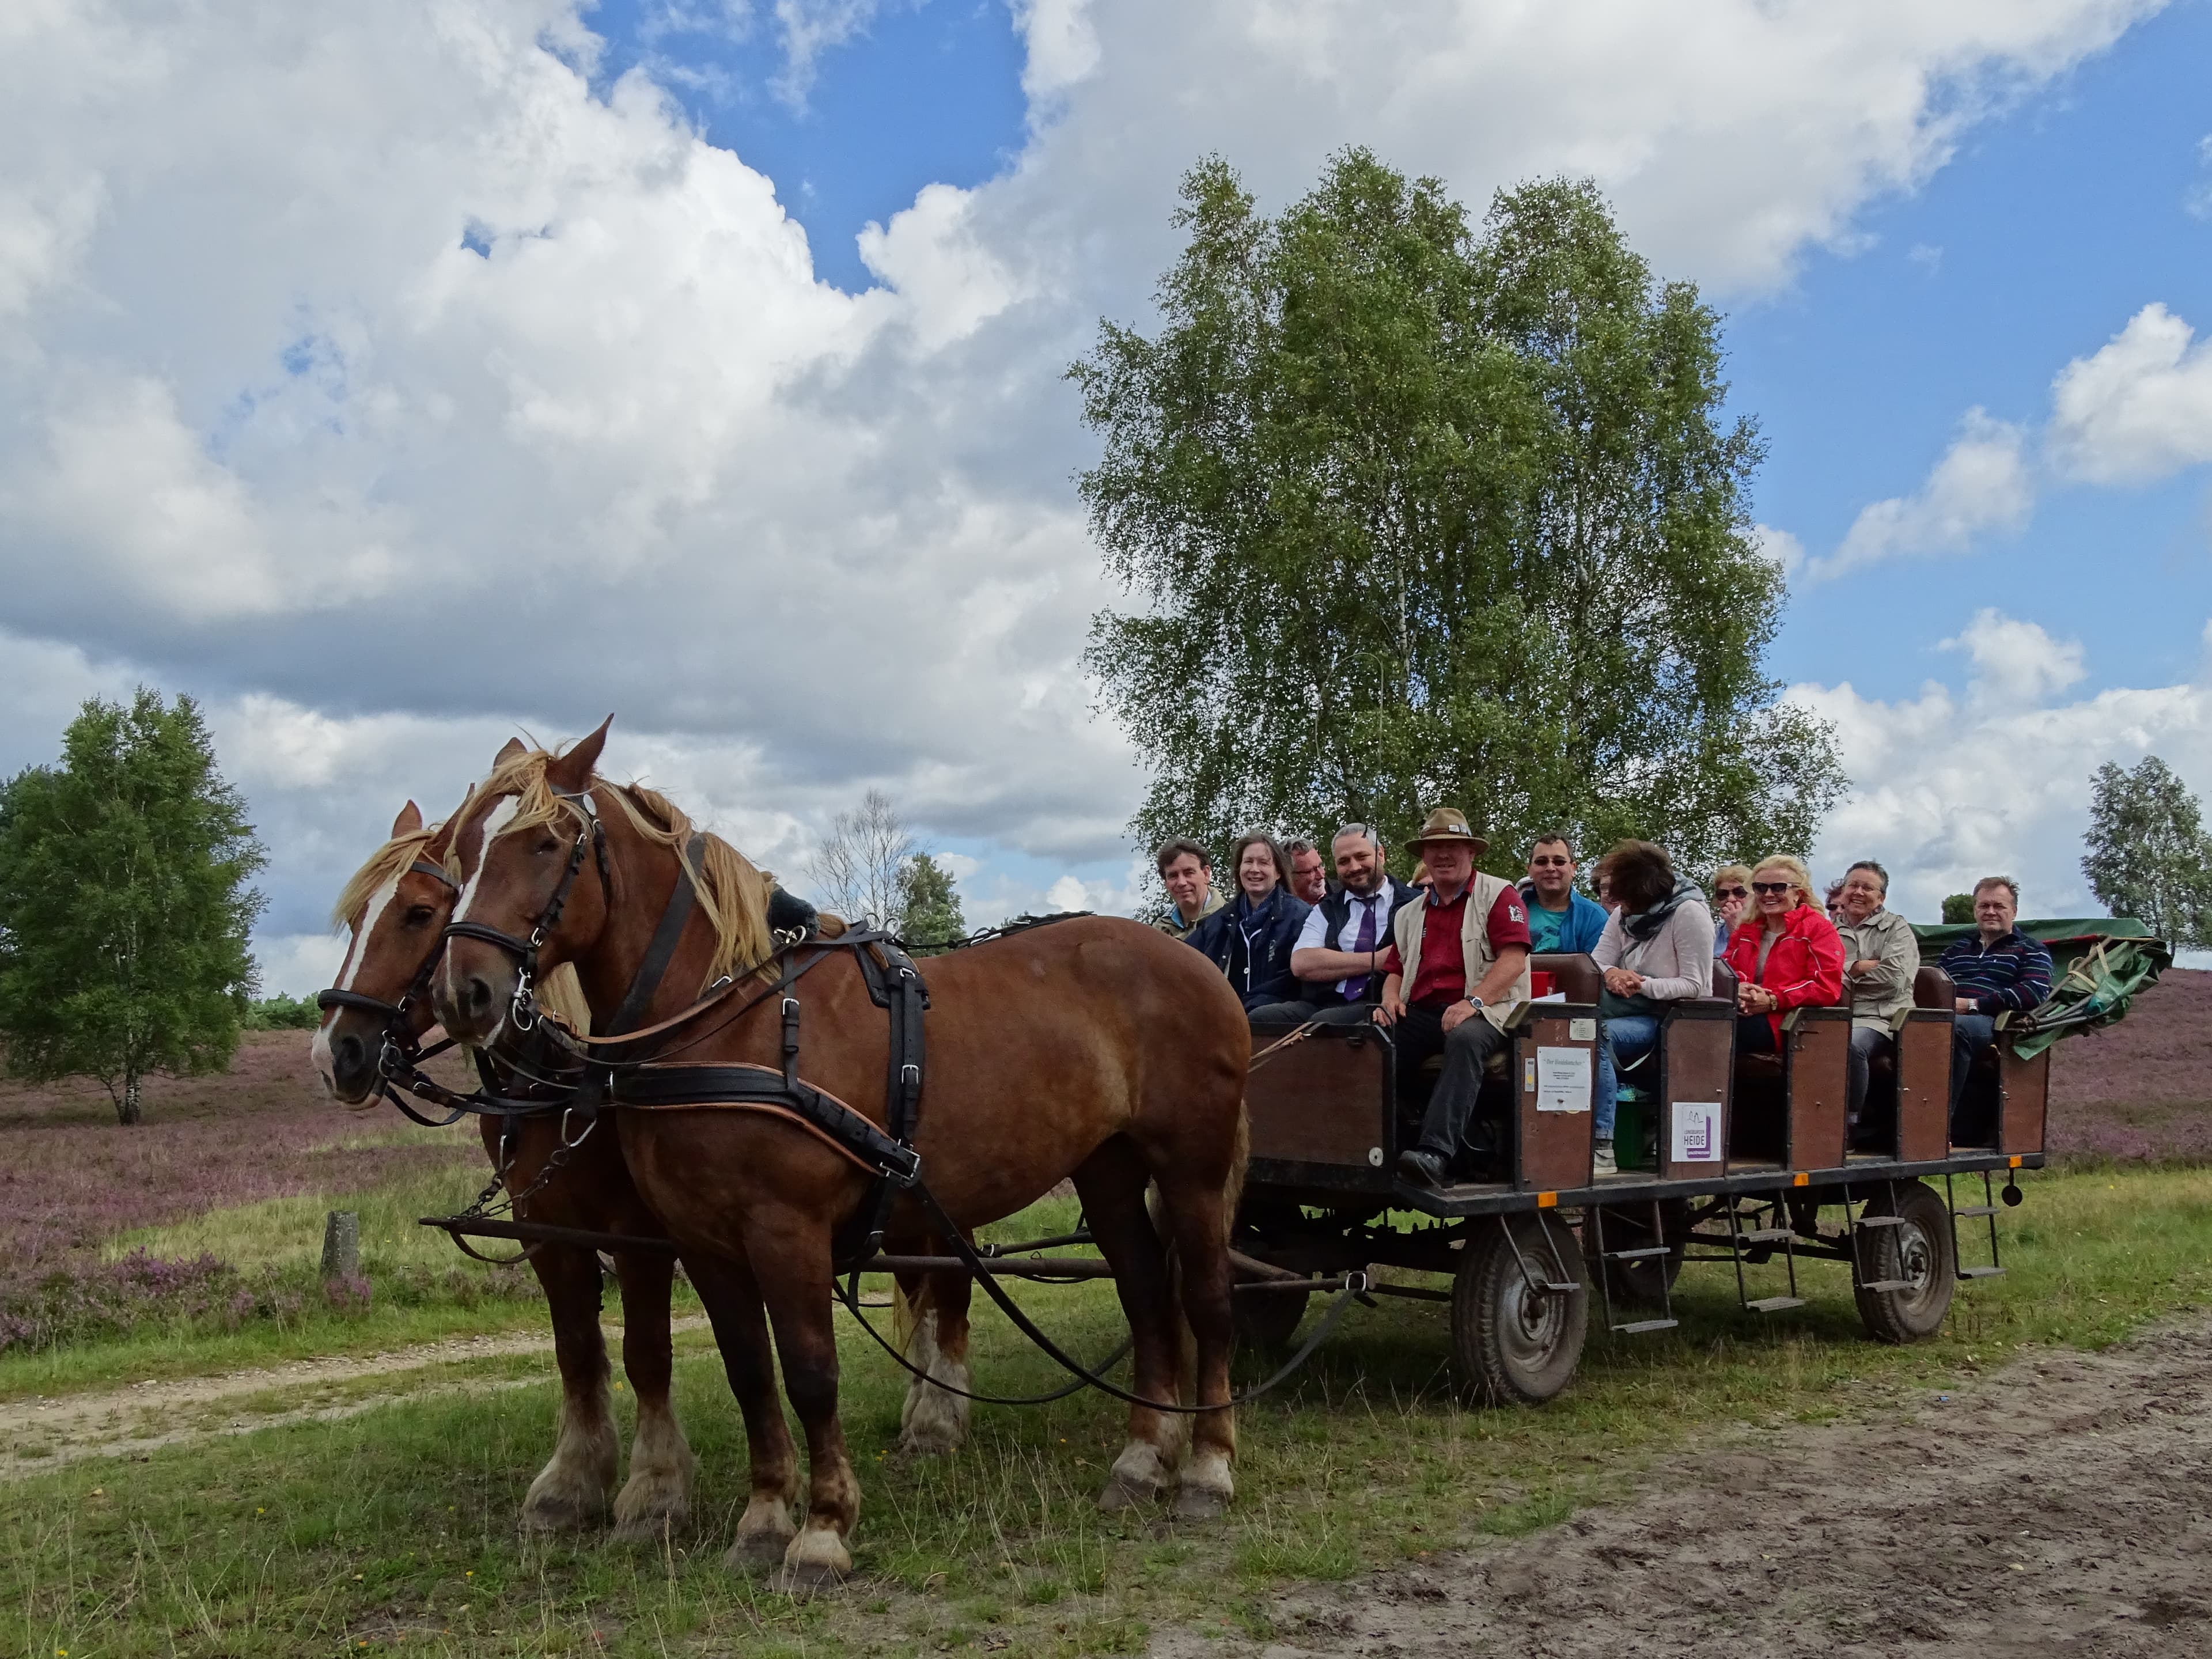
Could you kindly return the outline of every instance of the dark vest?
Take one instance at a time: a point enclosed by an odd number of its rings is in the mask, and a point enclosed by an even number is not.
[[[1339,938],[1352,914],[1353,898],[1342,885],[1332,885],[1316,907],[1324,917],[1324,948],[1337,948],[1332,942]],[[1304,982],[1305,999],[1328,1006],[1342,1001],[1336,980]],[[1386,874],[1386,885],[1391,895],[1393,916],[1401,905],[1419,901],[1423,896],[1421,890]],[[1380,971],[1370,975],[1363,1002],[1378,1004],[1383,975]],[[1387,919],[1379,927],[1375,948],[1379,951],[1389,949],[1392,942],[1389,925]]]

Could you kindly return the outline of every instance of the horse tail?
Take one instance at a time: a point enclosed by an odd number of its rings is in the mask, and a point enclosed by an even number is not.
[[[919,1298],[927,1295],[927,1280],[920,1280],[918,1297],[909,1297],[902,1281],[894,1275],[891,1290],[892,1343],[901,1354],[908,1352],[920,1316]]]

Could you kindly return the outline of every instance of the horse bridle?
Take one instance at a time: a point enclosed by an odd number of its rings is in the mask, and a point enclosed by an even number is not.
[[[465,1109],[457,1106],[443,1121],[427,1118],[412,1109],[396,1086],[404,1082],[412,1089],[426,1055],[420,1048],[411,1026],[412,1009],[428,996],[429,984],[441,953],[431,952],[397,1003],[335,986],[319,992],[314,1001],[319,1009],[349,1008],[383,1018],[383,1042],[377,1064],[381,1091],[410,1118],[427,1127],[445,1127],[457,1121]],[[405,872],[429,877],[458,896],[459,885],[441,864],[417,857]]]
[[[431,957],[433,966],[442,954],[443,944],[455,938],[472,939],[495,945],[517,958],[519,969],[509,1020],[518,1032],[528,1031],[536,1024],[538,1017],[532,989],[538,975],[540,951],[562,918],[588,850],[593,856],[605,899],[611,906],[613,891],[605,830],[589,792],[555,791],[556,798],[576,808],[582,820],[554,891],[526,937],[520,938],[485,923],[462,919],[449,922],[442,932],[441,951]]]

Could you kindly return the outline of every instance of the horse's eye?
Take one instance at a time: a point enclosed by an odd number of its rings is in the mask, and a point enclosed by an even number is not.
[[[542,840],[535,849],[537,854],[540,856],[549,855],[560,850],[560,843],[556,839],[548,836]]]
[[[410,908],[405,915],[404,921],[406,926],[412,928],[420,928],[428,926],[437,914],[431,905],[418,904]]]

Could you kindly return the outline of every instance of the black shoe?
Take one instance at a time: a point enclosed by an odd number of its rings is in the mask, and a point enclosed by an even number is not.
[[[1400,1153],[1396,1167],[1399,1176],[1417,1185],[1439,1189],[1448,1184],[1449,1171],[1446,1160],[1437,1153],[1419,1148],[1413,1148]]]

